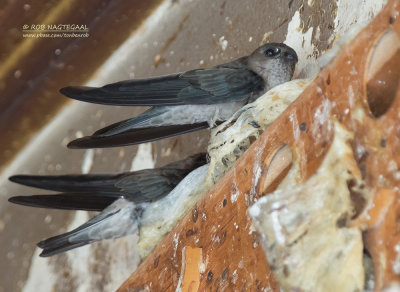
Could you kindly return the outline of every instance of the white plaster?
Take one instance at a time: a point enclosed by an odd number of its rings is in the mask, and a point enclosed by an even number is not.
[[[306,65],[308,65],[316,62],[316,59],[307,56],[311,55],[315,49],[316,50],[315,46],[311,42],[312,38],[313,28],[309,28],[304,34],[300,28],[301,21],[301,17],[299,11],[296,12],[289,23],[288,27],[288,31],[284,43],[293,48],[296,52],[298,56],[299,61],[296,68],[296,72],[301,73],[305,68],[306,71],[302,77],[306,78],[311,77],[318,72],[312,67],[308,66],[306,69]]]
[[[344,33],[351,27],[356,24],[365,24],[369,23],[384,6],[387,2],[387,0],[354,0],[350,1],[346,0],[337,0],[337,15],[334,22],[335,24],[335,30],[334,28],[335,35],[341,36]]]
[[[44,291],[54,291],[54,287],[57,280],[56,276],[53,271],[52,267],[49,264],[49,259],[45,258],[39,257],[41,250],[37,247],[32,258],[31,267],[29,273],[28,278],[21,292]]]
[[[85,153],[83,158],[81,170],[82,172],[82,174],[88,174],[90,171],[93,165],[94,151],[93,149],[87,149]]]
[[[130,171],[136,171],[144,169],[154,168],[155,164],[155,161],[153,160],[152,153],[152,144],[150,143],[139,144],[138,150],[132,162]]]

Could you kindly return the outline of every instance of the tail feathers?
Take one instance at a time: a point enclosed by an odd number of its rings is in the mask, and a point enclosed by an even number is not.
[[[43,248],[43,250],[40,254],[41,257],[48,257],[64,252],[83,246],[89,244],[93,242],[93,241],[80,242],[76,243],[71,243],[67,241],[66,241],[61,244],[46,248]],[[40,244],[39,242],[38,247],[40,247],[39,244]]]
[[[132,119],[127,119],[125,120],[111,124],[105,127],[98,130],[92,134],[93,138],[94,136],[99,137],[106,136],[110,136],[109,132],[110,133],[112,133],[114,129],[119,127],[121,125],[127,122]]]
[[[114,147],[133,145],[159,140],[176,136],[208,128],[209,127],[208,123],[204,122],[203,123],[179,125],[160,126],[154,127],[136,129],[110,136],[89,136],[74,140],[69,143],[66,147],[73,149],[105,148]]]
[[[60,193],[62,194],[50,195],[43,195],[21,196],[15,196],[8,199],[9,202],[21,205],[33,207],[58,209],[69,210],[101,211],[121,197],[121,194],[108,193],[99,194],[85,193]]]
[[[94,242],[105,239],[119,238],[136,232],[140,223],[140,219],[143,209],[124,199],[120,199],[116,201],[102,212],[74,230],[42,241],[38,243],[38,247],[44,249],[40,255],[40,256],[45,257],[51,256],[63,252]]]
[[[99,130],[95,132],[92,136],[110,136],[145,127],[152,119],[158,117],[166,112],[167,112],[167,108],[163,107],[153,107],[136,117],[121,121],[110,125]]]
[[[91,239],[89,234],[91,226],[92,227],[101,221],[95,221],[91,223],[92,220],[96,219],[97,216],[91,220],[77,228],[69,232],[53,237],[49,238],[38,243],[37,246],[43,250],[40,256],[42,257],[46,257],[50,256],[73,249],[102,239],[98,238],[99,239]],[[111,216],[115,215],[115,213],[112,213],[105,217],[100,220],[104,220]],[[79,237],[76,240],[75,237]]]
[[[21,175],[10,176],[9,180],[16,183],[28,186],[60,192],[73,192],[96,191],[100,193],[111,193],[120,191],[115,187],[115,183],[122,178],[125,174],[112,175],[106,174],[100,174],[98,175],[61,175],[59,176]]]

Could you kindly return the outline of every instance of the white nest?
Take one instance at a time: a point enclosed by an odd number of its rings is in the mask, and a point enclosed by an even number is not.
[[[210,157],[210,165],[207,179],[213,183],[217,181],[232,167],[235,162],[273,121],[297,98],[310,83],[312,79],[298,79],[280,85],[275,87],[260,97],[254,102],[245,106],[235,114],[227,121],[212,130],[208,150]]]

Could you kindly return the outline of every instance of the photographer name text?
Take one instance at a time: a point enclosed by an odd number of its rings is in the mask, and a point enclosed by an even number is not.
[[[23,26],[23,30],[26,31],[79,31],[83,31],[88,32],[89,28],[84,24],[32,24],[30,25],[26,24],[24,25]]]

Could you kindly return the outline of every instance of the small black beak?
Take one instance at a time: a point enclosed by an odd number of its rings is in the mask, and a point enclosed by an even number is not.
[[[290,53],[289,52],[285,52],[284,55],[285,58],[289,60],[293,60],[297,58]]]

